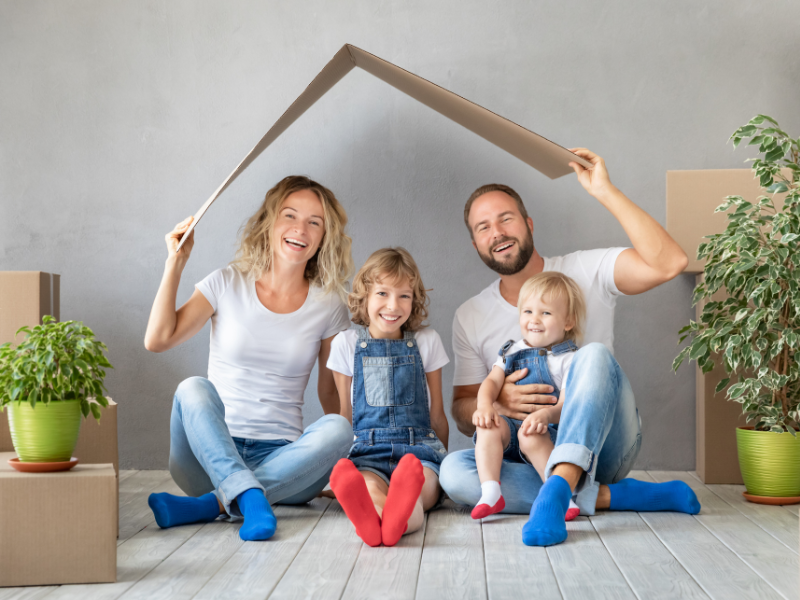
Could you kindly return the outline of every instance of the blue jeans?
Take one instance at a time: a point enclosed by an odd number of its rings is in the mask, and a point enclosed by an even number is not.
[[[345,417],[334,414],[324,416],[306,428],[303,434],[294,443],[287,440],[256,440],[231,437],[225,421],[225,408],[214,385],[203,377],[191,377],[180,384],[174,396],[170,427],[171,435],[169,466],[173,479],[187,495],[196,497],[213,491],[230,516],[242,516],[232,501],[242,492],[254,488],[263,490],[270,503],[298,504],[310,501],[323,489],[336,462],[347,455],[353,440],[352,428]]]
[[[566,394],[554,449],[546,467],[546,477],[550,475],[556,464],[565,463],[577,465],[585,472],[578,484],[576,502],[583,515],[594,515],[599,485],[618,482],[629,473],[641,447],[641,424],[630,383],[614,357],[603,344],[593,343],[579,349],[574,358],[565,383]],[[443,461],[440,472],[440,484],[454,502],[471,506],[477,505],[481,491],[473,449],[450,454]],[[500,477],[506,507],[503,512],[519,514],[528,513],[543,483],[531,465],[503,460]]]

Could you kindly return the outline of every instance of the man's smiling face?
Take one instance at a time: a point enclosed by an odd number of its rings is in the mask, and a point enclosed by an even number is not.
[[[482,195],[474,200],[469,213],[469,226],[473,239],[473,244],[481,258],[488,267],[501,275],[513,275],[522,270],[528,263],[534,251],[532,220],[523,218],[514,199],[502,191],[493,191]]]

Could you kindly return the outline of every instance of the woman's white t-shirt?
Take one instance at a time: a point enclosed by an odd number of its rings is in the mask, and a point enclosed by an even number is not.
[[[319,286],[311,286],[304,304],[295,312],[280,315],[269,310],[258,299],[254,281],[248,279],[235,267],[229,266],[212,273],[195,286],[212,306],[208,378],[215,386],[225,406],[225,420],[232,437],[252,439],[279,439],[296,440],[303,432],[302,414],[303,396],[311,372],[319,354],[321,341],[349,327],[349,314],[343,301],[337,294],[324,294]]]
[[[556,388],[562,391],[562,383],[565,379],[574,356],[575,352],[564,352],[556,355],[551,351],[547,351],[546,359],[548,370]],[[505,361],[503,356],[499,356],[494,365],[505,371],[506,360],[513,360],[513,355],[523,350],[532,348],[523,340],[519,340],[512,345],[506,353]]]
[[[338,334],[334,339],[331,346],[331,352],[326,366],[331,370],[353,378],[353,373],[356,344],[358,340],[358,330],[354,328]],[[427,328],[416,332],[415,336],[425,372],[429,373],[438,370],[450,362],[445,350],[439,334],[434,330]],[[429,409],[430,407],[430,390],[426,380]],[[351,405],[353,400],[353,388],[351,384]]]

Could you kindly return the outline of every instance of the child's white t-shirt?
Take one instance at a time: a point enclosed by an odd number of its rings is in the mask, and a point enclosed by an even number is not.
[[[358,341],[358,330],[353,328],[337,334],[332,342],[330,355],[327,364],[328,369],[353,378],[353,371],[356,345]],[[450,362],[439,335],[435,330],[427,328],[416,332],[415,336],[425,372],[428,373],[438,370]],[[430,407],[430,390],[426,380],[429,409]],[[353,401],[353,388],[351,384],[351,405]]]
[[[479,384],[486,378],[498,356],[498,351],[506,341],[520,337],[519,314],[517,307],[510,304],[500,295],[499,286],[501,280],[497,279],[480,293],[468,300],[457,309],[453,324],[453,348],[455,359],[454,386]],[[616,300],[621,293],[615,285],[614,270],[616,259],[626,248],[619,247],[576,252],[558,257],[544,257],[544,271],[558,271],[574,279],[584,294],[586,305],[586,320],[582,345],[594,342],[602,343],[614,354],[614,316]]]
[[[573,359],[575,352],[565,352],[555,355],[549,350],[546,357],[548,370],[557,389],[562,390],[562,382],[565,380]],[[523,350],[532,348],[523,340],[519,340],[510,347],[506,354],[506,360],[513,360],[513,355]],[[502,356],[498,356],[498,360],[493,365],[505,370],[505,363]]]
[[[254,281],[248,279],[232,265],[212,273],[195,286],[213,307],[208,368],[208,378],[214,385],[225,406],[225,420],[232,437],[251,439],[279,439],[296,440],[303,432],[302,408],[304,391],[320,351],[321,340],[328,339],[349,326],[349,313],[342,299],[336,293],[324,294],[320,287],[311,286],[303,306],[292,313],[282,314],[271,312],[258,300]]]

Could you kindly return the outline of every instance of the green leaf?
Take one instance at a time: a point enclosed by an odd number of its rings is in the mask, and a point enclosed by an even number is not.
[[[94,403],[90,403],[90,407],[92,414],[97,421],[99,422],[101,417],[101,408],[99,404]]]
[[[730,380],[730,378],[723,378],[717,385],[715,389],[715,393],[720,393],[728,384]]]

